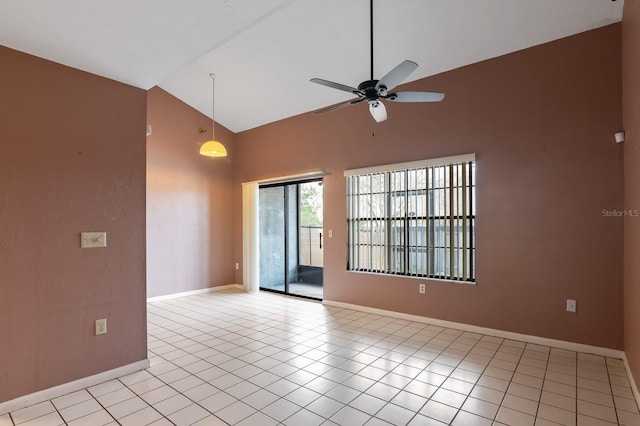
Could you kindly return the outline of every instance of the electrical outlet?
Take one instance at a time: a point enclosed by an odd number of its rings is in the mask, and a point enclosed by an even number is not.
[[[239,270],[239,264],[237,261],[235,264],[235,269],[238,270]]]
[[[103,319],[99,319],[95,321],[95,334],[97,335],[106,334],[107,332],[107,319],[105,318]]]
[[[419,284],[419,293],[424,294],[426,291],[426,285],[424,284]]]
[[[576,312],[576,300],[568,299],[567,298],[566,306],[566,310],[569,312]]]

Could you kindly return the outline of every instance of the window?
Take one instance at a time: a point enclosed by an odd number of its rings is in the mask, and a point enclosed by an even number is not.
[[[348,252],[348,270],[471,282],[475,282],[475,154],[458,156],[346,171],[347,189]]]

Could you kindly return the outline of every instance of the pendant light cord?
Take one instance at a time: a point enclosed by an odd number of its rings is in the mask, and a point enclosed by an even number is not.
[[[211,139],[215,141],[215,113],[214,115],[215,109],[215,81],[216,75],[213,73],[209,74],[212,79],[212,137]]]

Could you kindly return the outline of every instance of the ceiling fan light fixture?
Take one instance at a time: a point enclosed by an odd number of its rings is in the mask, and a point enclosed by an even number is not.
[[[200,155],[211,157],[227,157],[227,151],[223,144],[215,140],[215,118],[214,114],[215,106],[215,74],[211,73],[209,74],[212,79],[212,123],[212,139],[202,144],[199,151]]]
[[[387,118],[387,113],[385,105],[383,103],[376,100],[375,102],[369,102],[369,109],[372,116],[376,122],[384,122]]]

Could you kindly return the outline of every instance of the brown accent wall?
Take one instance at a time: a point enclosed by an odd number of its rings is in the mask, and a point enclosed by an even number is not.
[[[146,359],[145,262],[145,134],[146,95],[145,91],[5,48],[0,46],[0,222],[0,402],[142,360]],[[80,249],[81,231],[107,231],[107,248]],[[108,335],[94,336],[94,319],[108,318]]]
[[[622,126],[620,24],[616,24],[414,82],[401,89],[445,91],[445,101],[434,104],[387,104],[389,120],[376,125],[363,104],[324,115],[306,114],[240,133],[235,138],[234,192],[236,245],[235,257],[241,260],[241,182],[323,169],[329,174],[325,179],[325,230],[333,229],[333,238],[325,241],[325,299],[611,348],[622,349],[622,291],[623,219],[603,217],[602,209],[623,209],[623,147],[614,143],[611,136]],[[346,272],[345,169],[459,154],[473,152],[477,153],[477,286]],[[564,311],[567,298],[577,299],[577,314]],[[419,282],[428,282],[426,295],[418,295]],[[240,271],[235,280],[241,283]]]
[[[152,135],[147,138],[147,287],[149,297],[182,292],[234,283],[233,253],[230,248],[234,244],[233,233],[232,174],[231,169],[233,162],[232,133],[220,125],[215,128],[216,139],[224,143],[229,155],[225,158],[212,158],[199,155],[199,146],[212,136],[212,120],[156,86],[148,92],[148,123],[153,127]],[[203,136],[198,132],[201,128],[208,131]]]
[[[624,16],[622,24],[622,51],[623,117],[626,139],[624,143],[624,158],[625,208],[633,213],[640,209],[640,77],[640,2],[636,0],[626,0],[624,7]],[[640,379],[640,217],[628,216],[624,218],[624,345],[626,355],[636,382]]]

